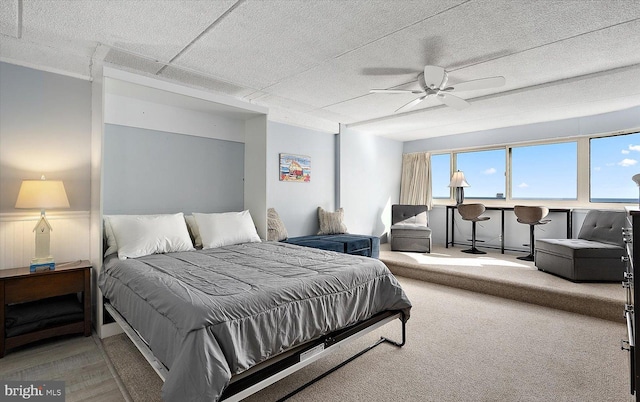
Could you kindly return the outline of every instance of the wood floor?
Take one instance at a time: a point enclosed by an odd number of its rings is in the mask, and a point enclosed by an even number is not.
[[[5,357],[0,360],[0,379],[20,381],[53,380],[65,382],[65,398],[66,402],[79,401],[105,402],[118,401],[130,401],[129,397],[124,395],[105,356],[99,341],[95,336],[85,337],[81,336],[69,336],[43,341],[8,351]]]

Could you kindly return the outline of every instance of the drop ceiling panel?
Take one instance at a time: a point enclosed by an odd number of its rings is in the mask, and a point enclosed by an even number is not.
[[[177,65],[199,70],[232,82],[243,83],[256,89],[262,89],[292,75],[302,72],[318,64],[365,45],[405,27],[428,18],[449,7],[456,5],[461,1],[440,1],[431,0],[404,2],[374,1],[267,1],[248,1],[243,3],[176,61]]]
[[[17,25],[18,17],[18,12],[17,1],[2,1],[0,4],[0,35],[4,35],[16,38],[18,34],[18,23]]]
[[[322,108],[367,94],[370,89],[395,87],[410,82],[415,82],[418,72],[424,67],[424,42],[420,40],[404,40],[393,35],[380,41],[384,43],[384,47],[378,46],[365,46],[341,57],[322,64],[272,86],[267,91],[273,94],[294,99],[306,99],[317,108]],[[395,75],[383,75],[372,74],[367,71],[377,66],[388,67],[399,67],[410,70],[414,73]],[[412,87],[418,89],[417,85],[413,84],[402,88]]]
[[[0,58],[4,61],[11,62],[33,68],[40,68],[52,72],[74,76],[86,79],[90,79],[90,58],[80,54],[75,54],[73,49],[62,49],[24,41],[0,35]]]
[[[442,16],[440,29],[450,28],[444,31],[451,34],[444,45],[447,52],[460,59],[458,62],[440,63],[451,71],[474,62],[475,53],[492,55],[496,50],[522,51],[538,46],[545,45],[640,17],[640,2],[592,1],[573,0],[565,1],[527,1],[493,0],[489,2],[472,1],[454,9]]]
[[[640,0],[489,1],[439,0],[403,1],[309,1],[305,0],[271,1],[170,1],[45,0],[24,2],[22,38],[18,39],[17,1],[0,1],[0,56],[3,60],[89,78],[91,66],[101,54],[98,43],[110,49],[103,60],[124,69],[163,78],[269,107],[271,118],[331,131],[340,123],[347,123],[373,134],[410,137],[440,135],[560,118],[630,107],[636,101],[640,59]],[[472,107],[460,112],[441,105],[437,100],[426,100],[417,110],[397,115],[392,112],[414,98],[410,95],[368,94],[371,88],[417,88],[416,77],[425,64],[440,65],[448,69],[451,83],[498,75],[506,76],[505,87],[457,94],[470,100]],[[169,66],[164,65],[184,49],[188,49]]]
[[[47,1],[25,1],[23,10],[24,18],[24,38],[64,41],[64,46],[85,47],[94,47],[98,42],[161,60],[168,61],[233,4],[233,0],[202,1],[76,1],[51,0]]]
[[[424,63],[457,66],[450,74],[450,82],[457,82],[497,75],[507,75],[507,84],[504,88],[464,94],[471,97],[563,78],[636,62],[640,52],[630,50],[637,45],[628,37],[638,37],[637,22],[620,25],[610,29],[598,30],[606,23],[614,23],[630,18],[624,11],[634,11],[622,8],[622,12],[602,18],[586,18],[606,11],[605,3],[593,10],[586,10],[583,5],[571,11],[549,6],[557,3],[543,2],[527,3],[527,8],[520,2],[496,2],[497,8],[482,8],[478,3],[469,3],[451,10],[443,16],[423,22],[389,36],[278,83],[267,90],[271,93],[293,99],[307,99],[318,108],[351,116],[353,120],[366,120],[388,114],[402,105],[395,94],[385,101],[385,95],[375,94],[378,104],[389,103],[386,109],[372,107],[364,95],[372,88],[390,88],[413,80]],[[415,74],[387,75],[366,74],[375,67],[414,69]],[[556,52],[551,60],[545,54],[550,46],[540,46],[550,41]],[[589,23],[589,30],[597,30],[590,34],[578,35],[584,23]],[[583,21],[572,18],[575,14],[580,14],[581,10],[591,12]],[[590,57],[595,48],[597,59],[584,63],[583,58]],[[487,21],[492,19],[502,22],[487,27]],[[478,16],[470,21],[465,14]],[[548,66],[557,61],[555,70]],[[522,8],[514,12],[514,5]],[[535,51],[536,56],[526,55]],[[538,63],[548,63],[541,67]]]
[[[640,52],[636,40],[640,40],[640,20],[617,25],[610,28],[595,31],[561,41],[556,41],[548,45],[534,48],[507,56],[499,59],[457,70],[450,74],[450,82],[457,82],[484,76],[499,74],[508,77],[506,85],[498,91],[505,91],[516,88],[523,87],[585,75],[640,63]]]

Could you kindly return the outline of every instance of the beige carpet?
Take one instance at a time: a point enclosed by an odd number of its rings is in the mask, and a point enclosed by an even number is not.
[[[406,278],[398,277],[413,304],[412,316],[408,323],[408,339],[405,347],[398,349],[390,345],[383,344],[292,398],[292,401],[575,401],[630,401],[628,378],[628,354],[620,350],[620,340],[626,337],[626,327],[619,323]],[[158,400],[161,385],[155,373],[123,334],[103,341],[105,348],[134,402]],[[332,355],[250,397],[248,401],[273,401],[345,358],[375,341],[382,334],[399,339],[399,324],[392,323]]]
[[[461,252],[463,247],[446,248],[439,246],[434,247],[431,253],[391,252],[388,244],[382,244],[380,258],[394,274],[473,291],[564,310],[619,322],[623,322],[623,312],[625,301],[625,293],[620,283],[575,283],[536,269],[533,263],[516,259],[524,253],[508,252],[504,254],[488,249],[486,255],[474,255]]]
[[[134,402],[147,402],[162,401],[160,393],[163,382],[153,369],[146,361],[142,355],[125,334],[120,334],[102,340],[103,347],[114,368],[125,387],[128,395]]]

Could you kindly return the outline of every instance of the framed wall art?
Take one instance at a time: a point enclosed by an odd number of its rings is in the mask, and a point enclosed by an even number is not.
[[[280,170],[279,168],[280,181],[301,182],[310,182],[311,175],[310,158],[309,156],[280,153],[279,158]]]

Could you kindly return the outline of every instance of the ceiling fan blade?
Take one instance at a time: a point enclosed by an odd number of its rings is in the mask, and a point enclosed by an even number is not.
[[[464,91],[484,89],[498,87],[505,85],[505,77],[501,76],[495,76],[497,77],[492,77],[468,81],[459,83],[451,86],[455,91]]]
[[[426,86],[431,89],[443,87],[447,79],[447,75],[443,67],[427,65],[424,68],[424,74],[423,76]]]
[[[361,70],[361,74],[366,75],[380,76],[395,75],[405,75],[410,74],[414,75],[420,72],[413,69],[406,68],[386,67],[379,68],[364,68]]]
[[[440,92],[437,96],[438,100],[444,104],[458,110],[461,110],[471,105],[463,99],[449,93],[444,92]]]
[[[418,90],[412,90],[392,89],[372,89],[368,92],[373,93],[405,93],[420,94],[424,94],[424,91]]]
[[[396,113],[402,111],[407,110],[415,106],[423,101],[427,96],[428,95],[424,95],[409,102],[401,107],[394,112]]]

